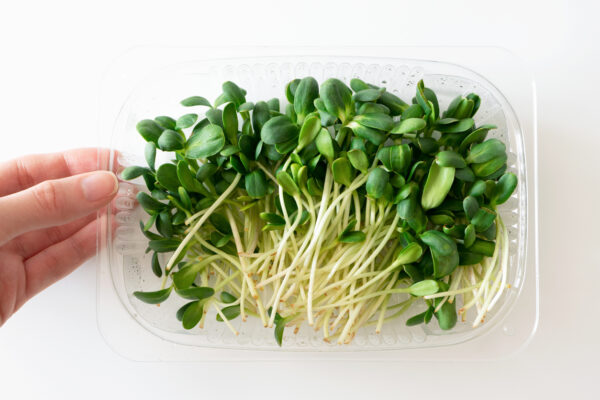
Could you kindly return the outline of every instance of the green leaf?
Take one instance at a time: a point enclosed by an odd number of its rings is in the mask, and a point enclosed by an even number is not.
[[[196,134],[190,137],[186,145],[186,157],[193,159],[206,158],[219,153],[225,145],[225,136],[223,131],[219,125],[210,124],[205,127]]]
[[[169,211],[161,211],[156,221],[156,226],[157,230],[162,236],[167,237],[173,237],[173,230],[171,220],[171,215]]]
[[[395,258],[394,263],[401,265],[412,263],[418,261],[421,257],[423,253],[422,247],[416,242],[410,243],[399,251]]]
[[[374,199],[378,199],[382,197],[386,186],[389,181],[389,173],[383,169],[378,167],[374,169],[369,173],[366,184],[366,189],[368,196]]]
[[[424,323],[425,319],[426,311],[409,318],[406,322],[406,326],[416,326],[422,324],[420,323]]]
[[[321,129],[321,122],[318,116],[312,116],[305,119],[303,124],[300,130],[297,148],[296,147],[296,151],[299,152],[315,140]]]
[[[476,239],[474,243],[470,246],[468,250],[473,253],[483,255],[489,257],[493,256],[495,248],[495,242],[486,240]]]
[[[450,330],[456,325],[457,319],[456,307],[455,302],[451,303],[446,301],[441,307],[435,314],[439,325],[442,330]],[[436,299],[437,304],[442,299]]]
[[[475,227],[477,232],[481,232],[487,230],[494,222],[496,217],[496,213],[489,209],[481,207],[473,216],[470,221]]]
[[[169,129],[174,130],[176,129],[176,122],[173,118],[166,116],[159,116],[154,119],[159,125],[165,129]]]
[[[245,102],[238,107],[238,110],[240,113],[244,112],[248,112],[253,110],[254,108],[254,103],[250,102]]]
[[[190,302],[185,304],[177,310],[176,315],[177,320],[181,322],[183,320],[183,316],[188,307],[189,307],[196,302]]]
[[[430,295],[434,294],[438,292],[439,288],[438,282],[434,280],[429,279],[427,280],[423,280],[419,282],[414,283],[408,288],[411,295],[419,297]]]
[[[445,199],[451,187],[454,180],[455,168],[451,167],[441,167],[435,162],[431,164],[421,199],[421,204],[424,210],[428,210],[439,206]]]
[[[161,239],[159,240],[149,240],[148,246],[153,250],[158,253],[166,253],[175,251],[179,246],[181,244],[181,240],[175,239]]]
[[[437,125],[435,129],[443,133],[460,133],[465,132],[470,129],[474,126],[474,120],[471,118],[466,118],[454,123],[446,125]]]
[[[205,125],[207,126],[211,124],[216,125],[222,128],[223,128],[223,121],[222,110],[214,108],[210,108],[212,109],[207,110],[205,114],[207,120],[208,120],[209,124]]]
[[[518,183],[518,179],[514,173],[506,173],[499,179],[494,189],[492,197],[493,200],[496,205],[502,204],[508,200],[516,188]]]
[[[177,172],[177,168],[174,164],[169,163],[161,165],[157,170],[156,175],[157,181],[163,186],[170,191],[176,193],[178,190],[178,188],[181,184],[178,178]]]
[[[271,98],[271,99],[267,101],[267,102],[269,109],[278,113],[279,113],[280,109],[280,103],[278,98]]]
[[[506,164],[507,158],[506,154],[504,154],[492,159],[485,162],[472,164],[471,168],[476,176],[485,179],[494,179],[489,176],[496,172],[506,168]]]
[[[427,98],[426,97],[424,90],[424,84],[423,80],[421,80],[417,83],[416,96],[417,104],[419,104],[422,108],[424,110],[425,114],[429,114],[433,111],[429,104],[429,102]]]
[[[166,206],[165,204],[158,201],[153,198],[145,192],[138,192],[136,196],[137,200],[144,210],[148,211],[159,211],[165,208]]]
[[[467,165],[464,159],[457,153],[453,151],[448,150],[439,152],[436,156],[436,162],[439,166],[444,167],[465,168]]]
[[[320,97],[328,113],[340,119],[344,123],[351,118],[354,110],[354,103],[351,90],[341,81],[335,78],[331,78],[322,83],[320,91],[321,95]]]
[[[298,137],[298,126],[293,123],[290,118],[284,115],[280,115],[270,119],[264,124],[260,133],[262,141],[266,144],[275,144],[287,142]]]
[[[220,298],[222,302],[227,304],[235,302],[237,299],[236,297],[229,293],[225,291],[221,292]]]
[[[294,79],[287,84],[285,92],[288,102],[293,104],[294,102],[295,93],[299,84],[301,80],[299,79]]]
[[[232,234],[231,226],[228,219],[220,213],[215,212],[210,215],[209,220],[212,225],[220,232],[225,235]]]
[[[385,88],[376,89],[372,88],[367,88],[369,89],[364,89],[356,92],[353,96],[354,100],[360,102],[372,102],[378,100],[382,95],[385,91]]]
[[[203,106],[212,107],[209,101],[205,98],[201,96],[193,96],[185,99],[181,101],[181,105],[188,107],[193,106]]]
[[[260,134],[263,126],[271,117],[271,116],[267,102],[261,101],[256,103],[254,109],[252,113],[252,126],[255,133]]]
[[[483,163],[504,155],[506,155],[506,148],[504,143],[497,139],[489,139],[484,142],[476,145],[470,150],[466,160],[469,163]]]
[[[149,304],[159,304],[167,300],[172,290],[172,287],[171,287],[157,291],[149,292],[136,291],[132,294],[139,300]]]
[[[223,108],[222,119],[224,133],[227,138],[228,142],[235,145],[237,144],[238,124],[238,118],[236,110],[234,103],[229,103]]]
[[[147,172],[152,172],[147,168],[146,168],[138,166],[131,166],[126,168],[122,171],[121,176],[123,180],[131,180],[136,178]]]
[[[352,121],[346,125],[351,129],[355,135],[366,140],[367,140],[377,146],[378,146],[385,142],[387,137],[385,133],[378,130],[367,127],[362,125],[355,121]]]
[[[472,100],[463,98],[458,105],[455,112],[454,113],[453,117],[458,119],[462,119],[470,117],[473,115],[474,103]]]
[[[348,232],[344,232],[338,237],[338,241],[344,243],[356,243],[365,241],[366,237],[365,233],[364,233],[360,231],[350,231]]]
[[[359,149],[354,149],[347,152],[347,156],[349,160],[353,167],[363,173],[367,173],[368,168],[369,166],[369,162],[367,157],[364,151]]]
[[[378,103],[373,103],[367,102],[369,103],[363,103],[360,107],[358,111],[358,114],[376,113],[384,113],[389,115],[391,113],[390,112],[389,108],[382,104]]]
[[[466,168],[462,168],[456,169],[455,173],[455,177],[459,180],[466,182],[474,182],[475,180],[475,176],[473,172],[469,167],[464,167]]]
[[[464,245],[467,249],[468,248],[475,242],[476,236],[475,228],[473,224],[469,224],[465,229],[464,236]]]
[[[445,276],[451,274],[458,265],[459,261],[459,257],[456,242],[447,235],[442,232],[434,230],[429,230],[420,235],[420,238],[430,249],[433,262],[434,276],[436,278],[440,278]]]
[[[470,196],[465,197],[463,201],[463,209],[468,220],[470,221],[473,217],[478,211],[479,210],[479,206],[478,202],[474,196],[470,195]]]
[[[332,170],[334,181],[338,183],[346,186],[350,186],[354,177],[352,165],[350,163],[347,158],[337,158],[332,164]]]
[[[262,212],[259,217],[268,223],[274,225],[285,225],[285,219],[281,216],[277,214],[273,213],[270,213]]]
[[[267,193],[267,188],[268,188],[265,175],[261,170],[256,170],[245,176],[245,187],[247,192],[250,197],[255,198],[260,198],[264,197]]]
[[[236,318],[240,315],[241,311],[239,303],[238,305],[229,306],[222,309],[221,308],[221,313],[222,313],[228,321],[232,320]],[[216,316],[216,320],[220,322],[223,322],[221,315],[217,314]]]
[[[405,174],[410,166],[412,156],[412,152],[408,144],[403,144],[401,145],[396,145],[384,147],[379,150],[377,154],[377,158],[382,161],[383,165],[389,170],[401,174]]]
[[[390,116],[397,116],[403,113],[408,106],[405,102],[395,95],[389,92],[390,91],[385,91],[381,96],[378,101],[380,103],[386,106],[390,111]]]
[[[404,134],[419,131],[426,127],[426,123],[423,119],[419,118],[409,118],[400,121],[394,125],[390,132],[392,134]]]
[[[234,83],[230,81],[227,81],[222,84],[222,88],[223,92],[228,100],[233,102],[237,107],[246,102],[245,97],[244,91]]]
[[[401,116],[401,120],[404,120],[412,118],[423,119],[421,118],[425,115],[423,110],[419,104],[413,104],[407,108],[403,111]]]
[[[399,216],[405,220],[414,231],[419,232],[424,230],[427,223],[427,219],[425,214],[421,206],[414,195],[409,197],[400,201],[397,206],[397,212]]]
[[[174,151],[179,150],[184,148],[185,144],[185,138],[179,133],[175,131],[167,129],[163,132],[158,140],[158,146],[161,150],[166,151]]]
[[[294,110],[301,123],[308,114],[315,110],[314,104],[314,100],[319,97],[319,86],[316,80],[312,77],[305,77],[299,82],[295,91],[293,100]]]
[[[467,135],[463,140],[460,145],[459,150],[460,153],[464,153],[471,144],[480,143],[484,141],[486,137],[489,130],[498,128],[494,125],[483,125]]]
[[[149,119],[146,119],[139,122],[136,126],[137,130],[144,139],[148,142],[153,142],[156,144],[163,131],[162,127],[154,121]]]
[[[353,120],[361,125],[366,127],[383,131],[389,131],[393,128],[394,124],[393,119],[389,115],[382,113],[374,113],[370,114],[366,114],[360,115],[355,116]]]
[[[289,153],[295,150],[297,146],[298,141],[297,136],[289,141],[281,143],[276,144],[274,145],[277,152],[284,155]]]
[[[299,194],[299,189],[298,187],[292,178],[287,172],[283,171],[279,171],[276,176],[278,184],[282,187],[285,192],[292,196],[295,196]]]
[[[335,152],[331,135],[327,129],[321,128],[315,140],[316,146],[320,154],[322,154],[327,160],[329,164],[333,163]]]
[[[145,153],[144,151],[146,161],[151,170],[154,170],[155,168],[156,148],[156,144],[153,142],[147,142],[145,146]]]
[[[195,114],[191,113],[192,114],[186,114],[182,116],[177,120],[176,125],[176,129],[183,129],[191,127],[196,121],[199,115]]]
[[[153,274],[159,278],[161,277],[163,272],[159,262],[158,253],[154,252],[152,257],[151,264]]]
[[[190,287],[183,289],[176,289],[176,293],[181,297],[185,299],[192,300],[200,300],[208,298],[214,295],[214,289],[209,287]]]
[[[200,321],[203,315],[204,303],[200,301],[196,301],[191,303],[185,310],[183,314],[182,320],[182,324],[185,330],[189,330],[195,327]]]
[[[221,150],[219,154],[224,157],[228,157],[237,153],[240,152],[240,148],[236,145],[228,144],[230,145],[227,145]]]

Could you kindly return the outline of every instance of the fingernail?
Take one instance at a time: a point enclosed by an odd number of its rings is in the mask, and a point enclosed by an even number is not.
[[[81,181],[82,189],[85,199],[90,202],[95,202],[112,196],[118,190],[118,183],[116,177],[113,173],[106,171],[99,171],[90,174]]]

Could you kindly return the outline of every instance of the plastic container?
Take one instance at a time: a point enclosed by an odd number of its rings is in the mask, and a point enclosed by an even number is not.
[[[179,115],[185,113],[178,101],[196,93],[213,100],[220,93],[222,81],[231,80],[248,90],[248,101],[277,97],[284,101],[284,86],[293,78],[312,75],[320,82],[333,76],[347,82],[354,77],[383,86],[405,100],[410,100],[420,79],[437,92],[441,110],[458,94],[477,93],[482,97],[481,107],[475,117],[477,125],[491,123],[499,126],[487,137],[498,137],[507,144],[509,170],[518,175],[519,185],[512,198],[498,209],[509,231],[510,246],[509,289],[481,327],[473,329],[469,324],[458,324],[452,331],[442,332],[435,324],[406,328],[403,317],[386,325],[380,335],[363,328],[350,345],[341,346],[322,342],[321,333],[304,326],[296,336],[288,329],[284,335],[284,346],[280,349],[273,339],[272,329],[264,329],[256,318],[242,324],[239,318],[233,322],[241,335],[236,337],[210,314],[204,329],[184,330],[173,314],[185,302],[173,296],[159,307],[147,305],[135,299],[131,294],[137,290],[156,290],[160,281],[150,270],[150,255],[144,253],[146,240],[139,230],[138,222],[148,217],[135,203],[135,192],[144,188],[122,181],[118,196],[101,217],[104,223],[99,231],[98,308],[99,327],[109,345],[122,355],[139,360],[276,359],[295,357],[340,358],[463,359],[496,357],[513,352],[527,342],[537,326],[538,310],[536,234],[535,148],[535,101],[530,79],[510,54],[498,49],[483,49],[485,64],[496,72],[486,78],[476,72],[478,65],[469,64],[475,49],[389,49],[380,49],[379,54],[418,57],[412,58],[367,57],[318,55],[326,49],[296,49],[298,55],[224,58],[206,58],[206,49],[169,48],[165,49],[139,48],[120,58],[106,76],[102,101],[101,129],[102,145],[116,152],[108,159],[101,161],[101,168],[112,169],[117,165],[144,165],[143,141],[134,127],[139,120],[157,115]],[[255,53],[282,54],[283,49],[256,49]],[[446,61],[446,53],[464,61],[462,65]],[[345,49],[346,54],[364,54],[364,49]],[[512,107],[508,95],[519,100],[519,106]],[[152,57],[157,51],[162,55],[159,61]],[[115,230],[105,228],[117,225]]]

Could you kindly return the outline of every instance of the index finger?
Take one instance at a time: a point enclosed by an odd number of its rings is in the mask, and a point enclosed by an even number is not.
[[[106,161],[115,156],[108,149],[84,148],[70,150],[58,153],[28,155],[0,163],[0,178],[2,183],[0,187],[0,197],[15,193],[31,187],[43,181],[57,179],[97,170],[99,166],[99,160],[108,165]]]

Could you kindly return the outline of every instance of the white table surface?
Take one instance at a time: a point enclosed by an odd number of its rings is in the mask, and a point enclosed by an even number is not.
[[[364,398],[442,397],[449,398],[599,398],[597,387],[600,325],[596,303],[600,269],[596,251],[600,237],[594,227],[600,222],[597,204],[600,182],[597,174],[599,157],[598,104],[600,52],[596,42],[600,36],[598,2],[553,1],[451,2],[349,1],[278,1],[210,2],[106,1],[90,2],[57,0],[50,2],[21,1],[3,4],[0,13],[0,110],[1,120],[0,161],[31,152],[59,151],[66,148],[95,145],[100,76],[113,59],[134,45],[348,45],[490,45],[506,47],[528,63],[536,79],[538,97],[541,301],[539,330],[527,348],[506,360],[483,362],[382,362],[354,363],[343,362],[145,363],[128,361],[113,352],[104,342],[96,326],[96,263],[88,262],[69,277],[37,296],[0,328],[0,399],[200,398],[215,394],[223,398]]]

